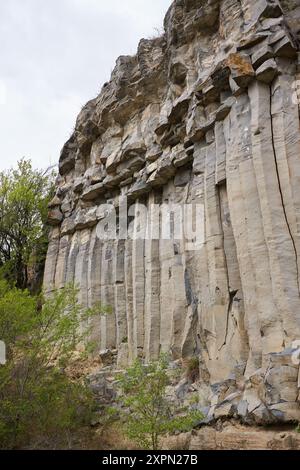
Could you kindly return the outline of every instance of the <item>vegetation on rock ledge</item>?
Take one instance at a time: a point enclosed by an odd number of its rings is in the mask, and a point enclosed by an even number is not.
[[[161,356],[159,361],[155,361],[145,365],[138,359],[132,366],[128,368],[125,374],[119,376],[119,381],[121,390],[120,401],[124,407],[123,416],[125,423],[125,430],[128,437],[136,442],[143,448],[155,450],[159,449],[160,438],[167,434],[177,432],[185,432],[189,431],[203,419],[203,415],[198,411],[191,411],[176,409],[167,397],[166,389],[169,384],[169,377],[167,372],[168,366],[168,362],[166,356]]]

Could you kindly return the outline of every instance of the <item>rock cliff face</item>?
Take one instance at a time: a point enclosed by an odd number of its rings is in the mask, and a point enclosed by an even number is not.
[[[80,285],[80,302],[87,307],[101,302],[112,307],[112,313],[94,320],[93,337],[101,349],[117,349],[119,366],[125,365],[136,357],[157,358],[161,350],[170,353],[174,359],[198,357],[200,366],[201,404],[207,408],[208,419],[237,415],[246,422],[259,423],[300,420],[299,397],[300,380],[295,341],[300,340],[300,144],[298,85],[300,78],[299,46],[300,16],[300,0],[175,0],[164,19],[165,34],[160,38],[140,41],[136,57],[119,57],[109,83],[104,85],[99,96],[85,105],[77,119],[75,131],[61,152],[56,195],[49,207],[49,222],[52,226],[44,282],[47,292],[73,281]],[[204,204],[204,243],[198,250],[189,250],[185,239],[126,239],[110,240],[97,236],[97,223],[103,219],[103,203],[110,203],[117,209],[126,197],[130,203],[138,200],[150,208],[153,203]],[[131,218],[139,218],[138,208]],[[148,222],[153,215],[149,209]]]

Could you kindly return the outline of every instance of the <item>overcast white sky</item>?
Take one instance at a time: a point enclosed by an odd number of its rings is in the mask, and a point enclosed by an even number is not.
[[[104,82],[108,80],[118,55],[135,53],[139,39],[155,35],[155,28],[161,29],[164,16],[172,0],[0,0],[0,42],[1,46],[0,65],[0,169],[8,168],[15,165],[16,161],[24,156],[32,159],[36,167],[43,168],[58,161],[60,150],[72,131],[76,117],[82,105],[98,94]]]

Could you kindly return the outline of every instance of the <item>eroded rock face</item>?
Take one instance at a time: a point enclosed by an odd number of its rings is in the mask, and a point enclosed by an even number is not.
[[[46,290],[63,287],[67,282],[74,281],[80,285],[80,302],[87,307],[100,302],[112,307],[112,314],[94,320],[93,335],[101,350],[118,350],[118,365],[122,367],[139,355],[147,359],[157,358],[161,350],[171,353],[174,359],[199,356],[203,406],[209,407],[208,420],[237,415],[244,421],[259,423],[300,420],[299,401],[299,366],[295,360],[294,341],[300,340],[300,150],[299,105],[296,88],[300,75],[299,52],[300,0],[175,0],[166,15],[164,36],[153,40],[141,40],[136,57],[119,57],[109,83],[105,84],[99,96],[85,106],[78,117],[74,133],[63,149],[60,157],[57,193],[50,207],[49,220],[52,225],[44,282]],[[97,223],[104,218],[103,203],[109,203],[117,208],[126,196],[130,202],[141,201],[149,208],[153,203],[203,203],[205,210],[205,243],[199,250],[189,251],[185,240],[103,240],[97,236]]]
[[[300,435],[296,433],[293,429],[287,429],[283,431],[274,430],[270,428],[255,427],[251,428],[236,424],[232,425],[226,422],[220,429],[215,429],[211,427],[204,427],[199,431],[193,433],[191,437],[188,435],[182,435],[180,442],[187,443],[186,445],[192,450],[300,450]]]

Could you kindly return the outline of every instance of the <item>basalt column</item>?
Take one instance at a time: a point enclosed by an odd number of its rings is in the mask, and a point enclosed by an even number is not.
[[[161,352],[169,353],[170,360],[199,358],[201,399],[210,419],[235,416],[249,424],[300,421],[299,397],[300,377],[296,351],[300,336],[300,197],[299,54],[300,0],[274,0],[175,0],[166,15],[163,36],[149,40],[140,40],[136,56],[120,56],[109,82],[104,85],[99,96],[87,103],[78,116],[74,132],[61,152],[56,195],[48,207],[51,229],[44,284],[48,294],[72,282],[78,285],[80,302],[84,308],[101,304],[109,308],[110,313],[93,318],[92,337],[100,349],[117,350],[119,367],[124,367],[138,357],[146,361],[158,358]],[[184,216],[180,208],[193,208],[188,217],[198,229],[190,237],[186,230],[179,231]],[[127,204],[125,215],[129,232],[121,236],[123,201]],[[116,236],[109,236],[107,229],[115,216]],[[170,222],[170,236],[165,236],[166,219]],[[197,226],[197,207],[202,214],[201,224]]]

